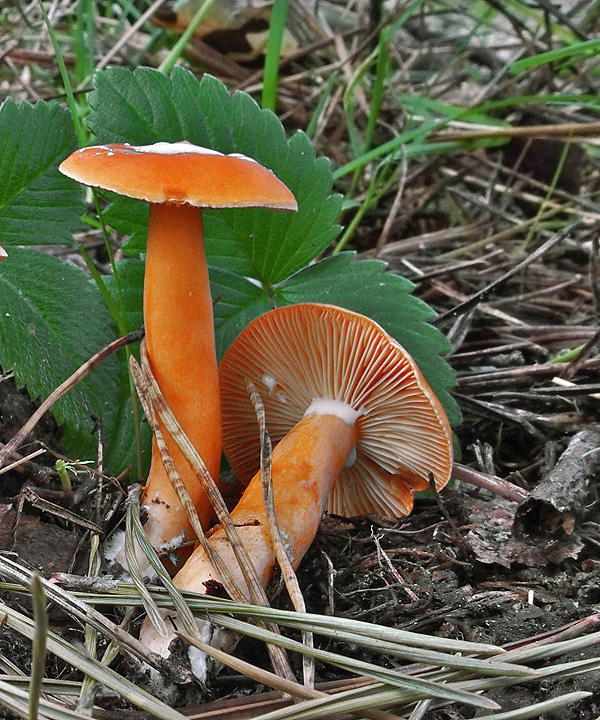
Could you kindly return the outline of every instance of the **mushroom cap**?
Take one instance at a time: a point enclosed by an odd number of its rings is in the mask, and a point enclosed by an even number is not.
[[[260,446],[256,415],[247,393],[246,378],[254,384],[264,403],[267,427],[274,445],[300,420],[314,401],[321,399],[341,401],[357,411],[357,429],[356,462],[344,469],[332,488],[327,507],[329,512],[348,517],[372,513],[391,518],[409,514],[412,510],[414,491],[429,489],[429,473],[433,474],[438,489],[444,486],[450,478],[453,455],[451,430],[443,408],[412,359],[399,343],[375,322],[359,314],[330,305],[305,303],[272,310],[251,322],[227,350],[219,368],[223,425],[223,449],[239,480],[245,485],[259,469]]]
[[[254,160],[238,154],[227,155],[183,141],[174,143],[158,143],[146,146],[134,146],[126,144],[111,144],[86,147],[72,153],[59,167],[61,172],[81,183],[152,203],[190,204],[194,206],[215,208],[236,207],[256,207],[290,211],[297,210],[297,203],[291,191],[269,170]]]

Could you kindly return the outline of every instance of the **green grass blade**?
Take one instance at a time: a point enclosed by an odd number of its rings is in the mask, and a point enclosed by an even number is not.
[[[565,47],[559,48],[538,54],[534,56],[520,59],[513,64],[510,69],[510,74],[515,75],[527,70],[549,63],[580,55],[589,56],[595,55],[600,48],[600,39],[595,39],[571,44]]]
[[[194,33],[197,28],[210,12],[216,0],[205,0],[197,10],[185,31],[174,45],[166,59],[160,65],[158,70],[167,75],[171,72],[177,62],[180,58]]]
[[[264,64],[263,87],[261,101],[262,107],[275,111],[280,55],[286,24],[289,5],[289,0],[274,0],[271,12],[271,17]]]

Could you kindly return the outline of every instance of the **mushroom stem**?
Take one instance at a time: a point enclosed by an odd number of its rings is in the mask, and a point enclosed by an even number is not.
[[[275,513],[278,526],[293,566],[297,567],[315,537],[331,487],[341,472],[356,443],[357,435],[355,427],[336,415],[322,414],[306,416],[281,440],[273,451],[272,464],[272,479]],[[252,479],[230,516],[254,563],[258,575],[266,587],[271,578],[275,564],[275,560],[264,503],[260,471]],[[219,579],[202,548],[198,546],[174,579],[175,585],[181,589],[206,594],[206,580]],[[247,591],[243,578],[223,529],[219,528],[209,538],[210,543],[223,557],[241,589]]]
[[[275,511],[278,527],[293,566],[297,567],[316,534],[329,491],[344,467],[357,442],[357,429],[336,415],[307,415],[282,439],[273,451],[272,462],[272,482]],[[258,575],[264,587],[270,582],[275,566],[275,556],[264,505],[261,476],[259,471],[252,479],[231,515],[240,538],[251,557]],[[203,548],[199,545],[175,577],[174,582],[178,589],[207,594],[215,588],[209,583],[220,580]],[[148,617],[144,620],[140,633],[140,639],[146,647],[167,658],[170,653],[169,646],[176,636],[175,629],[181,629],[176,617],[164,610],[163,615],[172,615],[168,637],[160,637]],[[209,542],[227,564],[238,587],[250,596],[233,550],[220,526],[209,538]],[[190,647],[190,657],[194,674],[202,681],[206,680],[207,664],[202,652]],[[217,632],[212,642],[216,645],[232,647],[236,642],[229,633]],[[198,622],[204,636],[210,632],[210,623]]]
[[[214,478],[218,477],[221,449],[220,404],[212,306],[204,244],[201,209],[188,205],[152,203],[150,207],[144,291],[144,317],[147,352],[152,371],[167,402]],[[152,546],[158,548],[168,546],[176,540],[189,540],[195,537],[185,511],[172,487],[154,440],[150,471],[144,488],[143,505],[149,513],[145,528]],[[170,435],[162,428],[169,451],[197,510],[201,523],[207,528],[212,509],[193,470]]]

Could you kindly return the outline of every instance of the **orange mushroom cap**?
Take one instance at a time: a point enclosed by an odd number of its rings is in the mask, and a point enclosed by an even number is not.
[[[238,207],[257,207],[291,211],[297,210],[297,203],[291,191],[269,170],[250,158],[237,154],[227,155],[183,141],[174,143],[161,142],[146,146],[134,146],[127,144],[109,144],[83,148],[70,155],[60,166],[59,171],[81,183],[153,203],[189,204],[193,206],[215,208]]]
[[[428,489],[430,472],[439,490],[449,480],[453,458],[451,430],[443,408],[413,360],[397,341],[372,320],[353,312],[333,306],[308,303],[279,308],[261,316],[248,325],[224,355],[219,370],[221,389],[223,426],[223,449],[240,482],[247,483],[259,468],[259,438],[255,411],[248,397],[246,379],[254,383],[264,403],[267,427],[275,445],[306,413],[330,414],[338,414],[342,403],[348,406],[350,424],[356,419],[357,436],[356,459],[349,462],[335,483],[329,496],[327,509],[334,514],[353,516],[371,513],[393,518],[412,512],[414,491]]]

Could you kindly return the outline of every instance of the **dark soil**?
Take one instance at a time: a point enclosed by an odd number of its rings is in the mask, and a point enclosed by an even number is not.
[[[305,558],[298,574],[309,611],[327,613],[441,636],[508,646],[587,618],[591,627],[600,625],[600,561],[598,555],[600,516],[592,494],[587,512],[581,516],[570,536],[561,529],[552,540],[552,553],[557,562],[544,562],[545,538],[533,535],[517,536],[512,529],[517,504],[462,482],[442,491],[439,506],[434,497],[420,497],[411,516],[394,523],[374,517],[350,519],[325,516],[316,541]],[[24,563],[49,577],[54,571],[86,570],[87,546],[85,531],[49,512],[31,505],[18,490],[32,487],[39,496],[50,493],[57,505],[84,512],[89,498],[82,497],[79,508],[60,491],[50,452],[42,458],[4,475],[0,542],[3,550],[16,552]],[[575,690],[593,691],[593,697],[565,711],[561,718],[596,718],[600,704],[600,672],[595,671],[567,680],[517,686],[490,695],[507,710]],[[202,703],[256,691],[253,682],[225,670],[215,678],[208,695],[202,694]],[[30,400],[7,379],[0,385],[5,407],[10,409],[6,425],[12,417],[22,420],[32,408]],[[27,672],[30,660],[30,645],[14,634],[4,634],[0,651]],[[237,655],[269,666],[262,644],[245,639],[238,647]],[[40,428],[44,442],[60,448],[60,434],[50,420]],[[318,682],[339,680],[342,676],[332,668],[318,665]],[[200,698],[189,691],[178,693],[176,703],[196,708]],[[473,714],[458,709],[437,711],[430,717],[459,719]],[[65,632],[72,624],[63,613],[51,614],[55,630]],[[386,659],[355,648],[356,657],[386,664]],[[526,563],[510,560],[506,549],[511,544],[511,554],[522,552]],[[563,660],[596,656],[594,648]],[[8,602],[29,605],[24,599],[4,594]],[[319,638],[321,648],[336,648],[335,642]],[[14,530],[15,514],[21,498],[22,511]],[[123,712],[109,706],[107,710],[111,718]],[[77,498],[78,477],[73,474],[73,491]],[[285,608],[288,603],[282,594],[276,601]],[[487,542],[484,530],[492,535],[494,542]],[[122,667],[123,673],[131,675],[132,668]],[[531,546],[537,544],[539,552],[531,554]]]

